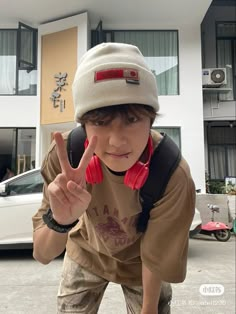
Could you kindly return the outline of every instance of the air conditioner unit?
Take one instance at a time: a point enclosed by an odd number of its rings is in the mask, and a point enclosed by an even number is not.
[[[223,85],[227,84],[226,73],[226,68],[209,68],[207,69],[202,69],[202,83],[203,87],[219,87]]]

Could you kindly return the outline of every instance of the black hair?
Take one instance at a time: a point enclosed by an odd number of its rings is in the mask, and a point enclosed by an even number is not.
[[[126,119],[130,115],[132,115],[138,118],[142,116],[146,116],[150,118],[150,125],[151,127],[153,123],[157,115],[157,114],[153,107],[147,105],[137,104],[124,104],[120,105],[116,105],[105,107],[103,107],[89,111],[86,113],[80,118],[76,121],[79,122],[83,126],[88,122],[95,122],[100,120],[104,120],[108,123],[115,119],[116,117],[121,116],[121,118]]]

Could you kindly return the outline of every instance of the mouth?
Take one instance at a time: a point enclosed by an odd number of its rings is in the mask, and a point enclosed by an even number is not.
[[[116,159],[128,158],[130,154],[130,152],[126,153],[106,153],[108,156]]]

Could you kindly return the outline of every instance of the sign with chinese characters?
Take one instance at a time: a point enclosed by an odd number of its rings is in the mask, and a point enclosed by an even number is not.
[[[66,81],[67,77],[67,73],[66,72],[62,73],[60,72],[54,75],[56,86],[53,91],[50,98],[53,104],[53,107],[56,108],[60,107],[60,112],[63,112],[65,108],[66,104],[65,99],[63,99],[62,94],[62,92],[66,90],[65,87],[65,86],[69,84]]]

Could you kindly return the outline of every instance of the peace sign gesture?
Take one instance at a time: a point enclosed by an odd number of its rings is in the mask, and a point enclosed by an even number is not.
[[[57,153],[62,172],[56,176],[55,180],[49,184],[48,189],[50,204],[54,219],[60,224],[67,225],[72,223],[82,215],[87,208],[91,200],[91,194],[86,190],[85,173],[86,169],[94,153],[97,142],[97,137],[93,136],[90,140],[90,142],[83,155],[77,168],[72,168],[69,161],[64,141],[60,132],[56,132],[54,136],[56,144]]]

